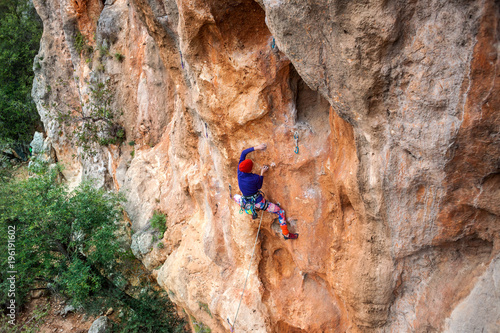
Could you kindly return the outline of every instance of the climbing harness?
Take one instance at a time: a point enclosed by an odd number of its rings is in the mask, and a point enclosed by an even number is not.
[[[296,146],[294,151],[297,155],[299,153],[299,149],[298,144],[299,136],[298,131],[295,131],[294,136]]]
[[[252,215],[252,218],[255,219],[258,217],[255,206],[256,202],[255,201],[261,194],[264,198],[264,194],[260,189],[257,193],[251,196],[242,196],[241,198],[240,213],[241,215],[244,211],[245,212],[250,215]],[[261,210],[266,210],[268,206],[268,202],[266,200],[264,206]]]
[[[231,327],[231,332],[234,333],[234,330],[236,323],[237,318],[242,301],[245,290],[250,272],[251,265],[253,261],[255,250],[261,228],[262,218],[264,214],[262,212],[259,225],[255,241],[251,258],[249,266],[242,293],[240,299],[238,307],[232,325],[228,317],[227,320],[228,322]]]

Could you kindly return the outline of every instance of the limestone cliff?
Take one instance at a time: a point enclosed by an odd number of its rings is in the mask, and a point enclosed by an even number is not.
[[[226,318],[234,319],[250,259],[259,221],[238,213],[240,208],[229,198],[228,184],[237,190],[236,169],[241,150],[266,141],[268,150],[250,153],[256,169],[265,164],[271,165],[263,189],[269,200],[282,203],[292,230],[301,234],[298,240],[284,241],[272,214],[265,214],[256,254],[237,322],[237,331],[272,332],[467,332],[500,330],[500,127],[499,32],[500,4],[496,1],[445,1],[205,0],[34,0],[44,24],[33,95],[60,162],[66,164],[65,177],[71,184],[89,178],[126,194],[126,209],[132,223],[134,251],[178,306],[216,332],[230,331]],[[79,130],[62,126],[55,115],[61,110],[80,110],[88,100],[92,82],[104,82],[113,94],[112,108],[122,112],[119,121],[127,136],[123,144],[103,146],[94,157],[73,158],[82,151],[73,145],[68,132]],[[167,230],[160,245],[155,242],[149,220],[156,209],[167,216]],[[294,153],[297,132],[299,153]]]

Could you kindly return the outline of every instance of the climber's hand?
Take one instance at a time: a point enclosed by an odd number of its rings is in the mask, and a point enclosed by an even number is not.
[[[263,144],[258,145],[254,147],[254,150],[264,150],[268,147],[267,146],[264,142]]]
[[[261,176],[266,172],[268,171],[269,167],[266,165],[264,165],[261,169]]]

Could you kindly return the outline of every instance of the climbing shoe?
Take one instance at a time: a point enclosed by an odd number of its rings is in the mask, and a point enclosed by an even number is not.
[[[285,240],[290,239],[297,239],[299,235],[298,233],[290,233],[287,235],[283,235]]]

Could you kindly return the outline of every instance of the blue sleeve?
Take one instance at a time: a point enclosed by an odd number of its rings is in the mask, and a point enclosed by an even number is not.
[[[247,154],[254,151],[254,147],[250,147],[252,148],[245,149],[241,154],[240,159],[238,164],[242,162],[244,160],[245,160]]]
[[[259,179],[258,188],[261,189],[263,185],[263,179],[264,177],[259,175],[259,177],[258,175]]]

